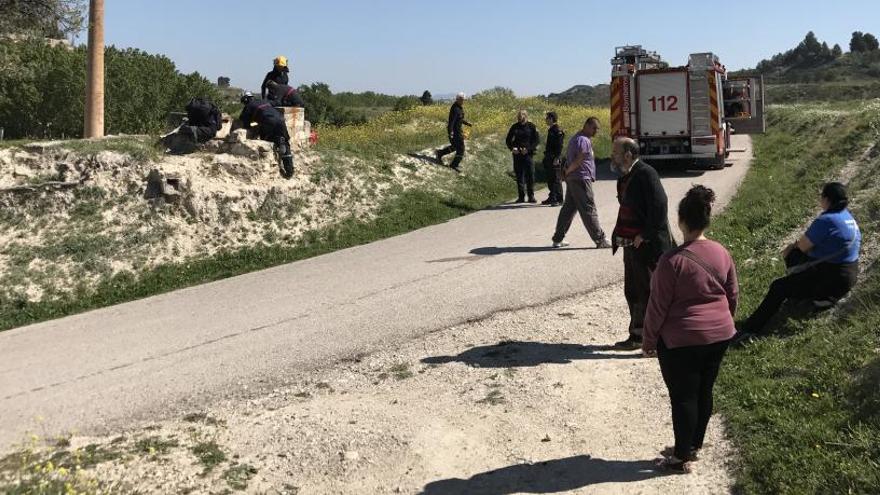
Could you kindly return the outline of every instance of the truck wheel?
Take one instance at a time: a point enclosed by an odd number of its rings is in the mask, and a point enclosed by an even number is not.
[[[726,164],[726,158],[724,154],[719,155],[715,155],[717,156],[709,162],[708,168],[712,170],[721,170],[725,168]]]

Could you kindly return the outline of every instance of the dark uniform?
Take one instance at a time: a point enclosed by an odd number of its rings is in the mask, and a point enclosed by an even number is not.
[[[518,202],[523,202],[527,193],[529,202],[535,202],[534,193],[534,167],[532,158],[539,143],[539,134],[534,124],[527,121],[522,123],[518,122],[512,125],[507,135],[506,140],[507,147],[512,150],[516,148],[520,150],[525,149],[527,153],[513,153],[513,163],[518,189]]]
[[[288,75],[289,71],[288,67],[275,66],[272,71],[268,72],[265,77],[261,87],[261,98],[266,100],[269,83],[269,81],[273,81],[278,84],[288,85],[289,80]]]
[[[287,107],[303,107],[304,103],[302,99],[299,95],[297,89],[285,84],[274,84],[268,83],[268,100],[273,103],[274,106]]]
[[[192,133],[197,143],[203,143],[213,138],[222,126],[222,117],[217,107],[209,101],[201,98],[192,98],[185,108],[187,115],[187,125],[181,128],[181,132],[188,131]]]
[[[257,122],[260,139],[274,143],[277,147],[285,167],[284,176],[289,179],[293,172],[293,157],[289,146],[290,137],[282,114],[268,101],[253,99],[244,106],[239,119],[246,130],[253,122]]]
[[[561,155],[564,144],[565,133],[556,122],[548,130],[548,134],[542,163],[544,168],[549,191],[549,196],[546,203],[553,205],[563,202],[563,198],[562,185],[560,179]]]
[[[167,152],[174,154],[183,154],[190,153],[196,150],[198,144],[204,143],[215,137],[217,132],[221,129],[223,123],[220,111],[211,101],[200,97],[196,97],[191,99],[185,108],[186,112],[186,121],[170,133],[162,136],[161,140]]]
[[[460,171],[459,167],[465,153],[465,146],[462,125],[470,126],[471,124],[465,120],[463,107],[459,102],[455,102],[451,107],[449,112],[447,128],[450,145],[440,150],[436,151],[436,155],[439,161],[444,156],[455,151],[455,156],[450,166],[453,170]]]

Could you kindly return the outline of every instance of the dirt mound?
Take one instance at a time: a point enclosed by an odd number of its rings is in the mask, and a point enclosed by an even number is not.
[[[221,251],[261,245],[293,245],[308,231],[317,231],[347,218],[368,220],[392,188],[442,187],[443,181],[433,180],[444,172],[438,167],[426,167],[401,156],[390,164],[336,151],[301,151],[296,153],[296,174],[290,181],[280,178],[271,144],[254,140],[213,141],[198,152],[181,156],[157,156],[151,142],[138,138],[119,138],[102,142],[48,142],[0,150],[0,191],[0,238],[0,297],[31,301],[60,297],[75,290],[86,290],[121,273],[136,275],[156,265],[209,256]],[[179,195],[168,201],[145,198],[150,172],[172,179]]]

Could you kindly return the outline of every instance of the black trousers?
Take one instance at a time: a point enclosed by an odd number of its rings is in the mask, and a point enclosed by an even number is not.
[[[450,145],[438,151],[438,155],[441,157],[451,153],[455,151],[455,155],[450,167],[454,169],[458,169],[465,155],[465,145],[463,136],[454,136],[450,141]]]
[[[624,291],[630,314],[629,335],[637,339],[642,339],[645,315],[650,294],[651,277],[658,260],[652,255],[652,251],[647,243],[642,243],[638,249],[631,246],[623,248],[624,274]]]
[[[835,302],[847,294],[856,283],[858,276],[858,262],[841,264],[825,263],[818,264],[804,271],[779,278],[772,282],[767,293],[759,306],[747,320],[744,326],[744,331],[757,334],[763,333],[766,325],[787,299],[805,300],[828,300]],[[788,268],[812,261],[809,257],[795,248],[785,259]]]
[[[259,131],[260,139],[278,144],[283,140],[289,143],[290,138],[287,126],[283,120],[270,119],[272,120],[265,120],[259,123]]]
[[[190,128],[195,138],[198,143],[204,143],[212,139],[216,135],[217,131],[213,126],[191,126]]]
[[[692,451],[702,448],[708,423],[713,412],[713,387],[729,342],[724,341],[707,345],[692,346],[668,349],[661,339],[658,343],[658,355],[661,372],[669,393],[675,442],[674,455],[679,459],[686,461],[690,460]]]
[[[516,177],[518,194],[518,200],[524,200],[526,193],[530,199],[534,199],[534,167],[532,157],[528,155],[515,154],[513,157],[513,164],[514,172]]]
[[[562,203],[563,199],[562,185],[559,176],[559,167],[554,165],[554,160],[559,157],[547,156],[545,154],[542,164],[544,168],[549,191],[549,195],[548,199],[552,202]]]

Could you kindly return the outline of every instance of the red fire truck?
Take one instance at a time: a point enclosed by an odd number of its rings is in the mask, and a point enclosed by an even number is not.
[[[725,167],[725,160],[730,150],[730,132],[744,134],[760,133],[765,131],[763,81],[761,77],[730,77],[716,55],[709,52],[690,54],[687,66],[671,67],[655,52],[648,51],[637,45],[616,48],[612,63],[611,98],[611,128],[613,137],[628,136],[639,142],[641,156],[655,166],[669,165],[719,169]]]

